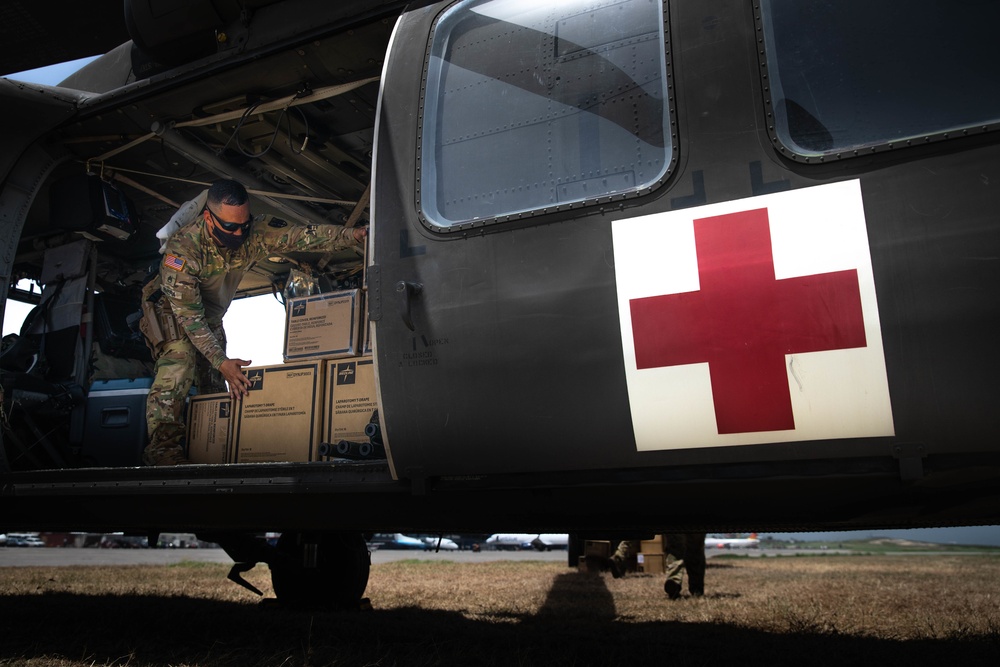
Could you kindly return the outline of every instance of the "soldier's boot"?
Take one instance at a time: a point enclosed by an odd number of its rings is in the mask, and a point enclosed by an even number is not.
[[[666,579],[664,585],[664,591],[670,599],[675,600],[680,597],[684,575],[684,560],[669,552],[666,558],[665,569]]]
[[[142,460],[144,465],[151,466],[179,465],[192,463],[185,457],[183,424],[179,422],[165,422],[156,424],[151,431],[148,443],[143,451]]]
[[[142,459],[145,466],[161,466],[184,465],[193,463],[185,457],[183,447],[173,444],[164,443],[162,444],[151,444],[146,447],[143,452]]]
[[[149,430],[149,438],[148,443],[143,452],[142,458],[144,465],[154,466],[183,465],[192,463],[185,457],[184,446],[185,437],[184,426],[180,419],[158,405],[147,405],[147,426]]]

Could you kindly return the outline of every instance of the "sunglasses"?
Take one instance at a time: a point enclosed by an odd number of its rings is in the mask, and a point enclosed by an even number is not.
[[[219,226],[224,230],[228,232],[234,232],[241,229],[244,234],[248,232],[253,218],[251,214],[243,223],[228,222],[222,219],[210,209],[207,205],[205,208],[210,214]]]

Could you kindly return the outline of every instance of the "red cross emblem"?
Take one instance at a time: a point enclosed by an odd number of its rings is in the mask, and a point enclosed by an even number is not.
[[[789,354],[863,347],[867,346],[857,270],[853,269],[778,280],[774,272],[767,209],[760,209],[694,220],[700,291],[629,300],[638,369],[708,362],[718,431],[723,434],[795,429],[785,358]]]

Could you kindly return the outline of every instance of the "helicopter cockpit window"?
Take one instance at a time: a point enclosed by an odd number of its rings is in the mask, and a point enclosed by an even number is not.
[[[515,0],[470,0],[456,4],[440,16],[433,32],[427,66],[419,163],[419,204],[423,219],[434,230],[449,231],[525,217],[577,205],[615,200],[647,191],[666,179],[672,159],[663,4],[646,0],[566,0],[550,3]]]
[[[762,0],[760,16],[766,51],[761,63],[764,85],[768,92],[772,140],[784,154],[795,159],[838,158],[985,131],[1000,122],[1000,86],[996,86],[1000,49],[993,33],[1000,19],[1000,3],[980,0],[945,2],[938,0],[912,0],[902,12],[895,3],[874,3],[863,0]]]

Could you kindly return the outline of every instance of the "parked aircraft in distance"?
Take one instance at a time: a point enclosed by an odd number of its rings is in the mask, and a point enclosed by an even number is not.
[[[368,543],[372,546],[381,549],[410,550],[424,550],[428,548],[424,541],[399,533],[376,533]]]
[[[486,543],[496,549],[507,550],[532,548],[542,551],[568,548],[568,534],[546,533],[542,534],[522,533],[496,533],[487,538]]]
[[[707,536],[705,543],[706,548],[716,548],[720,549],[739,548],[759,548],[760,542],[756,533],[752,533],[747,537],[723,537]]]
[[[456,542],[448,538],[431,536],[433,537],[424,537],[422,541],[426,544],[426,549],[435,551],[442,550],[448,550],[446,551],[457,550],[460,548]]]

